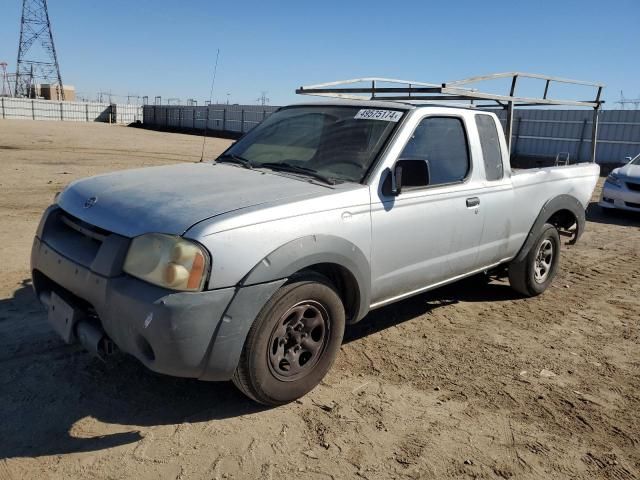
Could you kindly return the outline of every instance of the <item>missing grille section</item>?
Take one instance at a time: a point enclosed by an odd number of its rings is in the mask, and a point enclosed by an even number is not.
[[[107,231],[89,224],[65,212],[61,212],[59,217],[61,222],[65,224],[66,226],[87,237],[102,243],[111,233]]]

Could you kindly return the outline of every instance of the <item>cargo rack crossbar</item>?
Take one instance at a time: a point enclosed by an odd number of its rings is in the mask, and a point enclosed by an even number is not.
[[[507,72],[474,77],[438,84],[378,77],[368,77],[338,81],[306,86],[296,89],[296,94],[336,98],[351,100],[372,100],[410,103],[425,102],[446,102],[469,101],[473,107],[484,109],[493,108],[502,108],[507,111],[505,134],[509,151],[511,151],[513,124],[513,114],[515,107],[548,106],[561,106],[594,108],[593,115],[591,145],[591,161],[595,162],[599,112],[603,103],[601,96],[604,84],[522,72]],[[555,83],[575,85],[594,88],[596,97],[592,100],[563,100],[549,97],[549,88]],[[544,91],[542,97],[516,96],[516,90],[518,78],[526,78],[544,81]],[[511,79],[510,89],[507,95],[482,92],[469,86],[480,82],[500,80]],[[494,102],[490,104],[478,104],[478,101]],[[368,86],[355,86],[364,83]]]

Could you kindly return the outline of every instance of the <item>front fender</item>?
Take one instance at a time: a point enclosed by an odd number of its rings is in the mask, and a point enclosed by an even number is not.
[[[356,320],[363,318],[369,310],[371,287],[371,275],[369,261],[362,251],[355,245],[347,240],[333,235],[309,235],[289,242],[274,250],[254,266],[241,282],[242,286],[269,282],[288,277],[299,271],[314,265],[327,263],[340,265],[348,270],[356,280],[358,287],[359,308]]]
[[[332,235],[309,235],[289,242],[274,250],[254,266],[236,287],[236,292],[217,327],[209,347],[209,352],[201,380],[228,380],[233,374],[240,358],[245,340],[249,330],[259,312],[269,299],[294,273],[317,264],[336,264],[348,269],[357,282],[359,305],[359,309],[355,321],[363,318],[369,310],[370,300],[370,268],[368,260],[359,248],[347,240]]]

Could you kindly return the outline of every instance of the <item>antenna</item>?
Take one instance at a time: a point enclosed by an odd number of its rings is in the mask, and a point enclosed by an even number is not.
[[[216,75],[220,50],[218,47],[217,51],[215,64],[213,74],[210,92],[209,101],[210,106],[212,99]],[[203,137],[203,141],[201,157],[200,162],[203,162],[204,158],[205,146],[207,133],[208,121],[208,116],[209,106],[207,106],[207,115],[205,121],[205,125]]]

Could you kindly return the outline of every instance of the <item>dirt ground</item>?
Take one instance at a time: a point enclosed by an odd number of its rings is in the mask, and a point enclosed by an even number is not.
[[[640,477],[640,217],[627,215],[604,216],[593,203],[589,208],[587,231],[577,246],[563,248],[561,272],[548,292],[534,299],[521,299],[504,283],[469,280],[373,312],[363,322],[347,330],[345,343],[332,371],[318,388],[300,401],[274,409],[261,408],[248,401],[229,384],[171,378],[150,373],[128,356],[103,365],[77,347],[64,345],[47,326],[45,314],[32,293],[29,278],[29,251],[40,214],[60,189],[73,179],[117,169],[199,160],[202,138],[118,126],[0,120],[0,409],[0,480],[35,478],[176,478],[185,479],[244,478],[258,479],[393,478],[564,478],[628,480]],[[229,140],[207,139],[208,158],[224,149]]]

